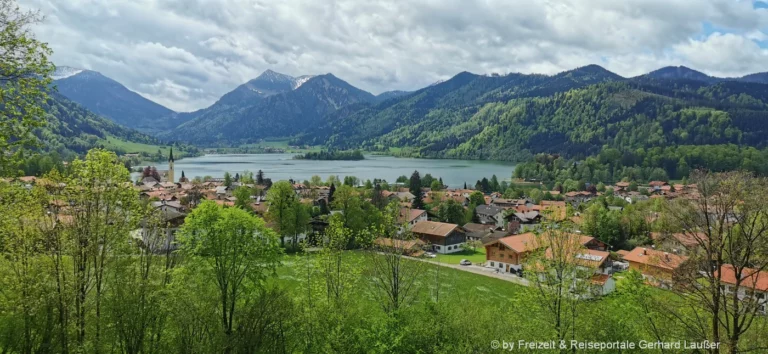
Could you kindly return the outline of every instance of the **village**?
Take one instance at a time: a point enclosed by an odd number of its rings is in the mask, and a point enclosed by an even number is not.
[[[604,296],[616,290],[616,280],[629,270],[641,273],[647,284],[664,289],[670,289],[675,286],[680,270],[686,267],[690,254],[707,241],[706,233],[677,233],[649,232],[651,242],[628,249],[618,249],[581,231],[583,220],[578,210],[607,192],[629,203],[636,203],[656,199],[672,200],[679,198],[694,200],[700,196],[696,185],[671,184],[661,181],[652,181],[646,186],[638,187],[643,193],[630,189],[630,182],[621,182],[605,187],[606,192],[599,192],[592,188],[564,193],[555,190],[546,192],[562,200],[542,200],[536,203],[529,198],[508,199],[497,193],[485,193],[472,189],[442,189],[420,188],[421,195],[417,197],[409,188],[396,186],[379,192],[383,202],[400,204],[398,223],[401,231],[411,235],[405,242],[379,237],[374,243],[381,247],[399,246],[405,256],[460,266],[455,268],[526,284],[524,274],[529,271],[529,257],[538,254],[551,259],[556,244],[544,241],[552,232],[574,244],[572,260],[589,286],[589,296]],[[254,181],[243,182],[241,176],[191,180],[182,173],[176,181],[172,151],[168,171],[149,171],[134,186],[140,196],[154,208],[165,226],[169,241],[154,251],[163,252],[175,250],[174,235],[181,228],[188,213],[203,200],[210,200],[224,207],[245,206],[255,214],[266,219],[270,206],[267,192],[272,183],[260,170]],[[296,200],[314,210],[306,228],[297,235],[283,235],[281,242],[286,248],[297,242],[309,242],[321,246],[328,215],[343,212],[331,208],[335,185],[310,185],[290,181]],[[732,267],[724,264],[720,278],[726,293],[735,292],[742,298],[758,299],[761,313],[765,313],[768,305],[768,271],[746,273],[747,279],[737,282]],[[443,222],[438,215],[438,205],[428,209],[413,208],[416,198],[423,198],[422,205],[430,205],[449,200],[465,209],[474,208],[472,222],[461,224]],[[18,177],[17,182],[32,186],[36,177]],[[140,240],[148,235],[141,230],[135,230],[133,237]],[[646,217],[652,221],[661,217],[656,212]],[[246,193],[235,193],[237,189],[250,191]],[[275,229],[274,221],[266,224]]]

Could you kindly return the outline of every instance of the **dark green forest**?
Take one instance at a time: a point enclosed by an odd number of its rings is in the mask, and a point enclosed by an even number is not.
[[[356,150],[345,151],[331,150],[329,151],[326,150],[318,152],[308,152],[303,154],[297,155],[292,158],[302,160],[361,160],[365,159],[365,158],[361,150]]]

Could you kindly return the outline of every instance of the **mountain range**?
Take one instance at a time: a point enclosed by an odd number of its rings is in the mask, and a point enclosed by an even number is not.
[[[66,67],[58,67],[53,75],[54,85],[59,93],[73,101],[78,103],[92,112],[107,118],[119,124],[147,133],[155,133],[170,129],[182,123],[178,118],[184,118],[175,114],[175,112],[130,90],[118,82],[95,71]]]
[[[370,150],[395,151],[412,156],[517,160],[538,152],[554,152],[568,154],[590,154],[603,145],[629,146],[641,148],[679,144],[744,144],[761,147],[766,145],[764,121],[768,116],[768,73],[758,73],[736,78],[716,78],[683,66],[662,68],[637,77],[625,78],[596,65],[589,65],[553,75],[528,74],[482,75],[462,72],[449,79],[412,92],[390,91],[377,96],[355,87],[331,74],[293,77],[269,70],[229,92],[211,106],[194,112],[177,113],[150,101],[98,73],[69,68],[59,70],[55,82],[61,94],[93,111],[120,124],[154,134],[161,139],[213,146],[232,146],[275,137],[291,137],[293,142],[339,148],[365,148]],[[648,129],[642,132],[633,131],[638,125]]]
[[[375,96],[353,86],[331,74],[295,78],[268,70],[258,77],[238,87],[207,108],[183,115],[187,122],[159,136],[171,140],[183,140],[200,144],[239,144],[257,141],[262,138],[291,136],[304,127],[317,125],[323,117],[343,107],[362,102],[375,102]]]

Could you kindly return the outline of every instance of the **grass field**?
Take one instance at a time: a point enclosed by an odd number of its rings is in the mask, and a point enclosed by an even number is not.
[[[107,137],[99,142],[104,145],[106,149],[112,150],[116,150],[127,153],[145,153],[152,154],[157,153],[158,149],[164,154],[169,153],[169,147],[163,146],[139,143],[125,141],[112,136]]]
[[[447,301],[463,299],[480,299],[488,304],[496,304],[500,301],[507,301],[512,300],[525,288],[517,284],[502,280],[440,266],[428,263],[424,263],[420,290],[426,294],[433,294],[437,289],[436,282],[439,278],[441,296]],[[301,287],[306,278],[307,261],[306,256],[296,255],[285,255],[283,264],[278,270],[278,283],[284,286],[295,289]],[[347,259],[358,264],[353,268],[361,270],[364,279],[369,279],[373,276],[367,273],[368,256],[358,251],[350,251]],[[360,297],[369,298],[363,294],[369,292],[372,287],[362,284],[354,289],[360,292]],[[437,272],[439,266],[439,277]]]
[[[439,262],[451,264],[458,264],[462,259],[466,259],[472,262],[472,264],[481,264],[485,262],[486,258],[486,253],[484,248],[480,247],[475,250],[463,250],[460,252],[449,254],[439,254],[434,258],[428,259],[434,262]]]

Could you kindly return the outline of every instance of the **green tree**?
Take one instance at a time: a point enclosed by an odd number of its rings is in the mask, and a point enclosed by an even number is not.
[[[46,234],[40,231],[53,225],[53,220],[46,216],[47,192],[37,187],[31,192],[21,186],[0,183],[0,262],[0,268],[4,271],[0,283],[3,289],[0,293],[0,305],[5,309],[0,316],[0,347],[11,352],[30,353],[54,350],[50,343],[46,344],[44,339],[56,336],[54,329],[38,319],[47,315],[46,308],[50,308],[56,302],[49,300],[48,293],[55,291],[47,276],[47,261],[40,246],[44,244]],[[61,349],[65,347],[62,343],[66,343],[66,337],[59,337]]]
[[[481,205],[485,205],[485,198],[482,192],[478,191],[475,191],[470,194],[469,199],[469,203],[477,206]]]
[[[294,235],[294,228],[293,230],[295,216],[293,214],[295,210],[295,204],[299,202],[291,184],[287,181],[278,181],[272,185],[267,194],[267,200],[269,203],[269,208],[266,216],[268,220],[272,221],[275,225],[275,230],[280,236],[280,240],[281,246],[285,247],[285,237]]]
[[[235,206],[243,210],[252,211],[251,204],[251,189],[242,185],[234,190],[233,195],[236,199]]]
[[[497,192],[501,191],[501,187],[498,180],[497,176],[494,174],[491,179],[490,182],[490,189],[495,192]]]
[[[58,253],[62,264],[66,256],[72,263],[72,274],[58,273],[57,278],[70,280],[61,282],[68,286],[59,288],[59,299],[74,299],[75,308],[72,312],[74,317],[77,348],[85,348],[88,330],[92,333],[93,342],[89,345],[100,350],[107,343],[103,343],[104,319],[103,307],[107,270],[115,260],[115,252],[129,243],[129,232],[135,229],[140,215],[138,193],[130,185],[130,173],[119,160],[115,153],[95,149],[88,152],[84,160],[74,160],[71,165],[71,175],[62,178],[55,174],[51,176],[54,185],[65,185],[64,189],[56,188],[52,193],[57,200],[68,200],[70,205],[65,214],[56,216],[70,221],[62,231],[64,236],[57,243],[67,253]]]
[[[423,198],[421,188],[421,180],[420,175],[418,171],[414,171],[410,178],[409,183],[409,187],[410,193],[414,195],[414,199],[412,205],[413,209],[424,209]]]
[[[310,180],[310,186],[313,187],[319,187],[324,185],[324,184],[321,177],[318,175],[313,175]]]
[[[45,113],[43,105],[48,99],[48,88],[51,82],[50,76],[54,70],[54,65],[47,59],[52,53],[46,44],[35,39],[31,27],[42,20],[38,12],[31,11],[25,12],[20,9],[14,0],[0,0],[0,77],[0,137],[0,176],[17,174],[23,147],[37,142],[32,131],[45,123]]]
[[[354,245],[355,239],[366,226],[367,219],[365,221],[362,205],[362,200],[357,192],[352,186],[342,185],[336,191],[334,195],[334,200],[332,204],[333,209],[341,212],[344,228],[352,230],[353,234],[348,247],[352,247]]]
[[[532,298],[527,299],[526,303],[542,312],[544,320],[554,332],[556,342],[576,339],[576,330],[579,325],[577,321],[582,320],[578,315],[584,304],[583,298],[591,295],[590,283],[589,279],[594,273],[594,268],[580,261],[580,257],[585,251],[578,237],[571,236],[568,230],[562,228],[546,227],[547,231],[537,234],[536,238],[529,247],[538,250],[525,259],[526,278],[531,282],[531,291],[525,293]]]
[[[228,188],[232,187],[233,180],[231,175],[229,172],[225,172],[224,175],[224,186],[228,187]]]
[[[256,179],[255,181],[257,185],[263,185],[265,184],[265,180],[264,173],[262,170],[258,170],[256,175]]]
[[[274,274],[279,264],[282,252],[278,245],[276,234],[266,226],[262,220],[238,208],[223,208],[210,201],[206,201],[192,211],[183,226],[180,240],[182,252],[189,258],[189,267],[193,269],[208,281],[214,283],[218,291],[218,308],[217,313],[220,319],[220,326],[225,338],[223,352],[230,353],[234,344],[241,340],[239,331],[243,328],[241,319],[244,315],[240,313],[246,307],[249,300],[247,296],[249,289],[262,288],[268,277]]]
[[[373,275],[371,279],[373,292],[384,310],[393,317],[401,309],[413,303],[418,297],[420,281],[425,270],[427,262],[413,261],[406,256],[412,251],[409,247],[410,242],[415,241],[414,235],[406,229],[400,233],[398,225],[399,205],[393,202],[388,205],[386,210],[383,214],[385,221],[379,226],[373,228],[371,234],[391,240],[390,244],[385,244],[369,243],[368,261],[369,271]]]
[[[461,204],[452,199],[449,199],[439,204],[438,209],[438,216],[443,222],[456,224],[463,225],[465,218],[465,210]]]
[[[430,189],[433,191],[438,191],[442,190],[443,186],[441,184],[438,180],[433,180],[430,186]]]
[[[292,247],[296,248],[299,246],[298,239],[298,235],[304,234],[308,231],[310,215],[310,206],[297,201],[294,205],[294,209],[292,212],[292,222],[293,238]]]
[[[383,192],[381,187],[380,184],[376,184],[373,189],[371,199],[371,203],[376,207],[382,211],[387,204],[387,199],[383,196],[382,192]]]

